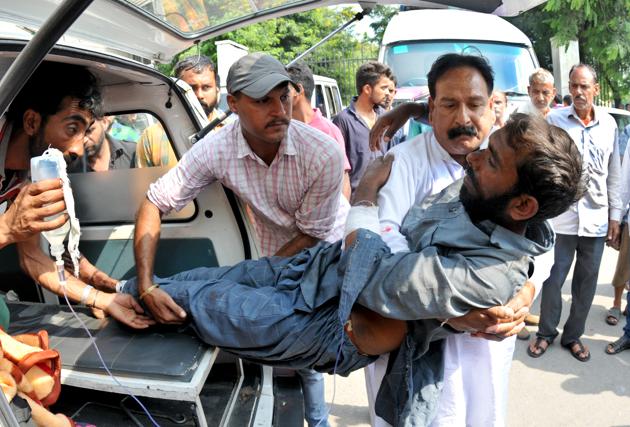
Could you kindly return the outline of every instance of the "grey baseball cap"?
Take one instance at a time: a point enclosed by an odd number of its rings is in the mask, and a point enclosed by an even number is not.
[[[250,97],[256,99],[260,99],[280,84],[286,82],[294,84],[291,79],[282,63],[268,54],[260,52],[243,56],[230,67],[227,78],[227,90],[229,94],[233,94],[241,92]]]

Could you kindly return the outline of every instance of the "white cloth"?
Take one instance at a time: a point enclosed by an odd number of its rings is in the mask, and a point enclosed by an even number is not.
[[[378,201],[381,226],[381,236],[393,252],[398,252],[402,250],[409,250],[406,238],[401,234],[400,229],[402,222],[408,211],[417,201],[421,201],[428,196],[438,193],[456,180],[464,176],[464,170],[442,147],[435,138],[433,132],[425,132],[410,140],[394,147],[390,152],[395,156],[388,182],[380,189]]]
[[[430,427],[476,426],[493,427],[505,426],[509,370],[511,366],[516,336],[497,342],[473,337],[468,334],[452,335],[446,339],[444,369],[444,388],[440,397],[437,415]]]
[[[622,163],[621,173],[620,188],[620,201],[622,206],[626,209],[630,200],[630,143],[626,147],[625,152],[623,157],[624,159]],[[629,231],[630,231],[630,227],[626,227]]]
[[[542,112],[530,101],[527,102],[523,104],[519,105],[519,107],[515,109],[514,113],[518,113],[543,117],[543,116]]]
[[[462,424],[446,424],[454,415],[460,419],[469,419],[504,420],[506,409],[508,376],[514,348],[514,339],[505,340],[500,343],[472,337],[466,333],[448,336],[445,352],[445,365],[452,368],[445,371],[445,385],[440,398],[438,413],[433,425],[466,425]],[[464,175],[464,169],[440,146],[432,132],[426,132],[392,149],[395,158],[389,180],[379,193],[379,214],[381,222],[381,235],[393,252],[409,249],[406,239],[400,232],[400,225],[411,206],[429,196],[437,193]],[[365,371],[372,427],[384,427],[390,425],[374,413],[374,401],[387,366],[388,355],[383,355]],[[474,425],[500,425],[483,423]]]
[[[615,121],[608,113],[596,106],[593,120],[588,125],[584,125],[578,117],[573,106],[552,110],[547,117],[548,122],[565,130],[571,136],[582,156],[583,169],[588,180],[586,193],[578,202],[574,204],[564,213],[553,219],[552,223],[556,232],[561,234],[591,237],[606,236],[609,219],[620,221],[622,214],[622,207],[619,196],[620,174],[620,160],[617,141],[617,126]]]

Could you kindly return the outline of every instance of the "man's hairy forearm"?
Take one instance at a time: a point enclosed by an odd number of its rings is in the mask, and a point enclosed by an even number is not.
[[[273,255],[278,256],[282,256],[286,257],[294,255],[306,248],[309,248],[317,244],[321,240],[316,238],[309,235],[302,233],[300,233],[284,245]]]
[[[147,283],[151,282],[153,274],[155,256],[160,235],[161,219],[161,213],[157,207],[146,198],[142,204],[138,212],[136,220],[134,239],[134,254],[139,283]]]

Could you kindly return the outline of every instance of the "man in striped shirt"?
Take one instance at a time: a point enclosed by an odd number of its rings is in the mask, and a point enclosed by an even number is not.
[[[135,255],[138,274],[138,288],[141,295],[153,286],[153,262],[158,241],[162,215],[174,209],[181,209],[209,184],[218,181],[236,193],[250,208],[262,256],[289,256],[314,245],[320,240],[335,241],[341,239],[349,204],[341,193],[344,165],[343,154],[333,139],[306,124],[291,119],[292,109],[289,84],[293,84],[283,65],[269,55],[254,53],[239,59],[230,69],[227,80],[228,102],[231,110],[239,116],[237,120],[203,139],[182,157],[177,166],[150,186],[146,199],[139,210],[135,234]],[[182,323],[185,319],[185,312],[163,291],[154,288],[143,299],[157,321],[164,323]],[[322,377],[314,387],[310,377],[306,381],[310,387],[305,387],[307,419],[311,425],[326,426],[327,411],[323,399],[323,381]],[[309,395],[316,387],[319,401],[313,402],[317,409],[313,418],[309,418]]]

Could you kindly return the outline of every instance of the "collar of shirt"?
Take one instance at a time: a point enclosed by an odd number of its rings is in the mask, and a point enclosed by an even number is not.
[[[430,245],[452,245],[457,241],[457,247],[470,249],[499,248],[514,254],[524,254],[532,256],[536,256],[548,251],[553,247],[555,236],[550,225],[547,221],[536,223],[530,223],[525,236],[513,232],[491,221],[486,220],[473,224],[459,197],[464,178],[461,178],[433,197],[429,197],[419,204],[411,208],[406,216],[401,229],[411,242],[419,242],[422,235],[429,229],[436,226],[441,227],[441,231],[436,231],[432,233]],[[424,241],[425,245],[430,242]]]
[[[575,109],[574,104],[572,104],[568,109],[566,117],[575,121],[585,128],[589,128],[595,126],[599,124],[599,120],[598,109],[594,104],[592,108],[593,112],[593,117],[591,121],[586,125],[579,117]]]
[[[319,108],[313,108],[314,115],[312,118],[311,123],[313,122],[317,122],[323,120],[323,116]]]
[[[358,98],[358,96],[354,96],[351,101],[350,106],[349,104],[348,110],[352,116],[353,116],[362,123],[364,123],[362,119],[360,117],[356,110],[356,106],[355,105]],[[373,109],[378,117],[386,111],[383,108],[378,105],[374,105]]]
[[[555,235],[548,221],[538,222],[532,222],[528,227],[524,236],[520,235],[490,221],[483,221],[476,226],[489,234],[490,242],[502,249],[510,251],[514,253],[523,253],[532,256],[538,256],[552,249],[555,241]]]
[[[242,128],[240,124],[240,120],[237,120],[234,124],[235,128],[237,141],[236,140],[237,148],[237,158],[249,157],[259,162],[265,163],[255,154],[244,137]],[[295,156],[297,152],[292,136],[293,130],[293,125],[292,127],[293,119],[288,127],[287,132],[280,144],[276,158],[286,155]]]
[[[427,132],[431,135],[430,138],[430,147],[433,147],[436,155],[442,160],[446,162],[454,162],[458,164],[453,158],[444,148],[439,142],[436,138],[434,133],[434,131]]]

